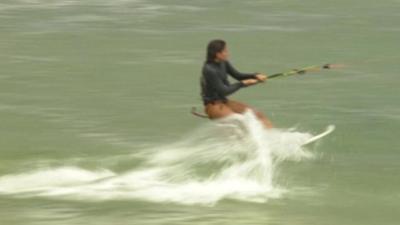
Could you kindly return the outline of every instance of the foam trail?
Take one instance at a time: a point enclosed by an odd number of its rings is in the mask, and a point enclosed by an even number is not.
[[[51,198],[71,199],[84,201],[121,200],[135,199],[156,202],[173,202],[183,204],[195,204],[212,205],[223,199],[234,199],[243,201],[264,202],[271,198],[278,198],[284,192],[274,182],[274,171],[283,160],[299,160],[312,155],[300,146],[312,136],[310,134],[276,129],[265,130],[253,113],[248,112],[242,115],[237,115],[221,120],[216,123],[209,123],[184,137],[180,141],[143,150],[144,156],[141,166],[123,173],[116,173],[106,169],[99,171],[92,171],[74,167],[49,168],[21,174],[12,174],[0,177],[0,194],[12,194],[18,197],[45,196]]]

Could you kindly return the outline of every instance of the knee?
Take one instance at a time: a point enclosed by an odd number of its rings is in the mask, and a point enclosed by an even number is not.
[[[223,105],[210,105],[206,107],[205,111],[209,118],[212,119],[217,119],[231,115],[233,112],[227,107]]]
[[[255,114],[257,118],[264,118],[265,117],[262,112],[258,111],[253,109],[254,110],[252,110],[254,114]]]
[[[241,113],[241,114],[245,112],[246,112],[246,111],[249,107],[246,105],[240,102],[232,100],[229,100],[227,104],[227,105],[233,112],[237,113]]]

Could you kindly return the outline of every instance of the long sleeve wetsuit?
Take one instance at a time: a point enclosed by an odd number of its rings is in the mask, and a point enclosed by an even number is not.
[[[243,73],[239,72],[231,65],[229,61],[222,61],[220,62],[206,62],[203,67],[202,71],[201,84],[201,93],[204,105],[210,102],[217,100],[227,101],[226,95],[227,96],[233,93],[242,87],[245,87],[244,83],[238,82],[230,84],[228,80],[227,74],[231,75],[234,78],[239,81],[246,79],[256,79],[255,75],[258,73]]]

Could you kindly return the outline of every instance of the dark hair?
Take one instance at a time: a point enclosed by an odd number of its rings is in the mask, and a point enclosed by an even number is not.
[[[215,58],[216,58],[216,54],[224,50],[226,45],[226,42],[223,40],[219,39],[215,39],[215,40],[210,41],[207,47],[207,51],[206,60],[207,64],[209,62],[214,62]]]

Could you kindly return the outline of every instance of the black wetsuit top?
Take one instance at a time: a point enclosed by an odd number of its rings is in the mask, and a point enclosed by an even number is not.
[[[238,82],[231,84],[229,83],[227,74],[229,74],[234,78],[239,81],[246,79],[256,79],[255,75],[258,73],[241,73],[236,70],[228,61],[223,61],[221,62],[206,62],[203,67],[202,71],[201,82],[201,94],[204,105],[211,102],[218,100],[227,101],[226,95],[227,96],[233,93],[242,87],[245,87],[244,83]]]

